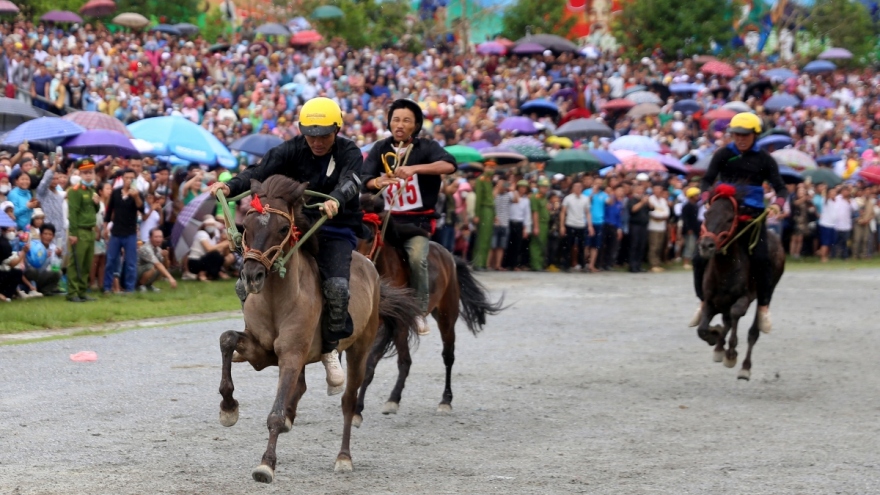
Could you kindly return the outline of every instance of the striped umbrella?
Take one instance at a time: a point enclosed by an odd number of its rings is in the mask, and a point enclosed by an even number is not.
[[[61,142],[66,138],[78,135],[86,131],[85,128],[73,122],[70,122],[63,119],[51,117],[42,117],[23,123],[5,135],[2,143],[8,145],[18,145],[24,141],[49,140],[56,142]]]
[[[133,137],[131,133],[128,129],[122,122],[115,118],[103,113],[92,111],[78,111],[63,116],[62,119],[75,123],[89,130],[108,130],[118,132],[130,139]]]

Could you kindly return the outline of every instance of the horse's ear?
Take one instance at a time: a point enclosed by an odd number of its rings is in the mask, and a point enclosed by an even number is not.
[[[296,187],[293,193],[293,198],[295,198],[295,203],[304,203],[305,201],[304,194],[308,186],[308,182],[302,182]]]
[[[255,179],[251,179],[250,181],[250,185],[251,193],[254,195],[259,195],[262,191],[262,184],[259,180]]]

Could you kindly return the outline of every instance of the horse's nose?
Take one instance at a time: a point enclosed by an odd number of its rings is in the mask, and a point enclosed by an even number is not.
[[[245,266],[242,271],[242,277],[244,280],[247,292],[252,294],[259,293],[262,289],[266,280],[266,269],[261,265],[255,266],[251,264]]]
[[[708,238],[700,239],[699,246],[700,254],[704,256],[710,256],[715,251],[716,247],[716,242],[712,239]]]

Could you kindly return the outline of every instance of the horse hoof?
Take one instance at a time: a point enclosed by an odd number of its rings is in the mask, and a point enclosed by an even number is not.
[[[327,389],[327,394],[328,396],[332,396],[337,395],[341,393],[345,390],[345,385],[340,385],[335,387],[328,384]]]
[[[236,424],[239,418],[239,410],[237,406],[233,411],[225,411],[221,408],[219,415],[219,421],[222,426],[226,427],[230,427]]]
[[[723,359],[723,363],[725,367],[730,368],[731,368],[735,367],[737,363],[737,359],[736,358],[732,359],[728,359],[726,356]]]
[[[389,401],[384,404],[381,412],[385,415],[392,414],[397,414],[400,405],[396,402]]]
[[[347,458],[338,458],[335,464],[334,471],[338,473],[349,473],[353,471],[353,465],[351,459]]]
[[[724,358],[724,351],[719,351],[715,350],[717,351],[713,351],[713,361],[717,363],[722,362]]]
[[[451,414],[453,410],[451,404],[444,404],[442,403],[438,405],[436,412],[441,415],[446,415]]]
[[[258,482],[265,483],[271,483],[274,479],[274,470],[268,466],[262,464],[255,468],[252,472],[253,479]]]
[[[285,417],[285,420],[283,428],[281,430],[282,433],[286,433],[290,431],[291,431],[293,422],[290,418]]]
[[[738,379],[748,381],[750,380],[750,370],[742,369],[741,369],[738,374]]]
[[[239,354],[238,351],[234,351],[232,355],[232,362],[238,363],[245,362],[246,362],[246,359]]]
[[[359,414],[355,414],[352,418],[352,426],[359,429],[362,424],[363,420],[362,416]]]

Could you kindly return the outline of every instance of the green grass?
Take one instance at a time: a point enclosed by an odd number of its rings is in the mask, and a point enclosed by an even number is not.
[[[65,300],[64,295],[0,303],[0,334],[9,334],[37,330],[93,326],[117,322],[235,310],[240,308],[240,303],[234,291],[234,281],[195,282],[178,282],[178,289],[172,289],[163,281],[156,285],[163,290],[159,293],[136,293],[124,295],[91,295],[99,301],[86,303],[72,303]]]

